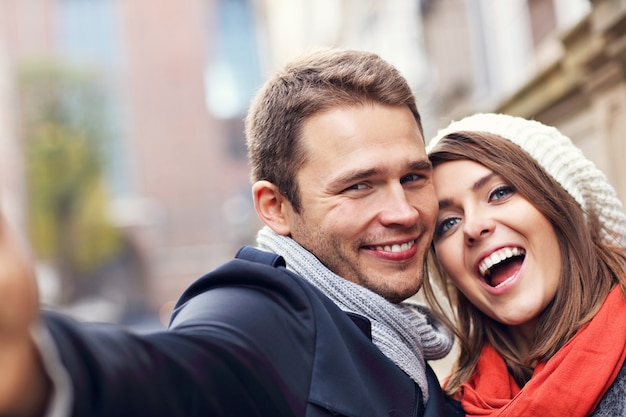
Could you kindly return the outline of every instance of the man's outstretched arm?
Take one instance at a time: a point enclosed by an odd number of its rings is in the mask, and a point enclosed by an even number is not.
[[[50,381],[45,372],[38,349],[33,339],[31,331],[37,319],[39,309],[38,294],[32,266],[28,254],[26,245],[2,218],[0,222],[0,416],[38,416],[43,415],[52,390]]]
[[[45,415],[52,388],[49,380],[44,371],[38,350],[30,337],[8,338],[3,337],[0,349],[0,398],[0,415],[14,417],[32,417]]]

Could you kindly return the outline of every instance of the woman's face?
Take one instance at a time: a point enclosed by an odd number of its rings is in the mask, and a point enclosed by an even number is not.
[[[523,197],[502,177],[479,163],[467,160],[445,162],[435,168],[433,178],[440,209],[435,229],[434,244],[437,257],[457,288],[481,311],[493,319],[525,334],[534,330],[537,318],[554,297],[559,283],[561,268],[561,256],[557,237],[551,223],[527,199]]]

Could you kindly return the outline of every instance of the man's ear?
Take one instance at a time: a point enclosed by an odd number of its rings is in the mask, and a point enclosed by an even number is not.
[[[277,186],[268,181],[263,180],[255,183],[252,187],[253,198],[255,209],[260,219],[276,233],[287,236],[290,234],[290,227],[285,211],[292,210],[291,205],[285,196],[279,191]]]

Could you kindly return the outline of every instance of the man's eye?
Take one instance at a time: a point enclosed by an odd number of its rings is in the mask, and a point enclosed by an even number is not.
[[[418,181],[424,178],[424,176],[423,175],[415,174],[408,174],[401,178],[401,183],[413,182]]]
[[[367,185],[363,183],[357,183],[359,184],[355,184],[345,189],[345,191],[356,191],[363,190],[367,188]]]

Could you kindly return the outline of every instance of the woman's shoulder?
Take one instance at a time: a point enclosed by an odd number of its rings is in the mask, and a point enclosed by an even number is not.
[[[619,417],[621,416],[626,417],[626,362],[625,362],[615,380],[594,411],[591,417]]]

